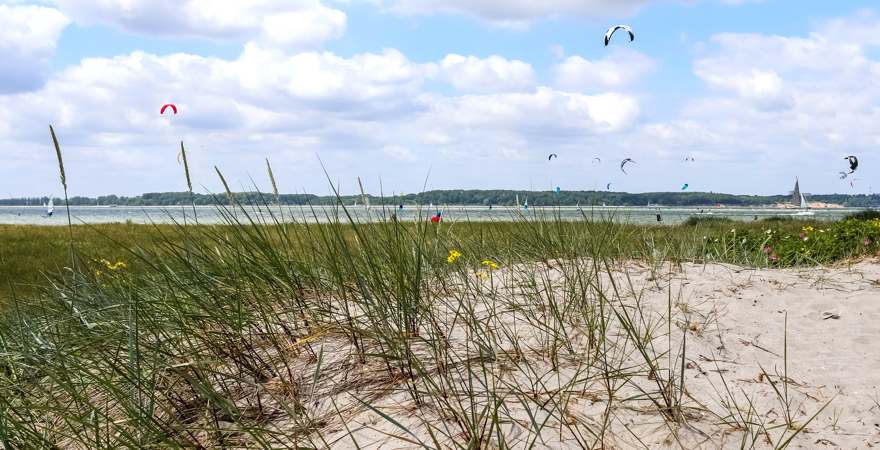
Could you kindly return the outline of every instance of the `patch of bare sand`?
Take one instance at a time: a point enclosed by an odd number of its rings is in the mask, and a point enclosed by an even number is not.
[[[880,263],[873,259],[842,268],[758,270],[718,264],[644,267],[635,263],[598,276],[588,290],[573,287],[591,283],[589,261],[524,265],[498,272],[492,280],[471,280],[484,288],[482,297],[471,288],[458,298],[455,289],[435,305],[433,330],[411,340],[409,351],[424,364],[420,377],[389,376],[389,365],[374,358],[360,363],[352,344],[339,334],[329,333],[309,344],[315,353],[288,361],[290,377],[255,385],[260,409],[271,412],[267,426],[283,435],[297,428],[314,431],[308,443],[335,448],[393,449],[429,446],[454,447],[476,433],[486,433],[481,447],[539,448],[741,448],[774,448],[792,434],[787,422],[798,428],[830,401],[788,448],[880,448]],[[678,420],[669,420],[647,396],[659,399],[658,383],[621,326],[621,316],[608,313],[607,342],[598,346],[587,324],[598,309],[585,309],[604,295],[606,304],[635,316],[642,332],[649,330],[659,370],[684,366],[684,388]],[[464,304],[480,322],[466,327],[460,316]],[[387,351],[380,343],[365,340],[367,354]],[[499,429],[485,429],[493,415],[499,416]],[[419,407],[413,398],[412,385],[425,401]],[[603,367],[615,371],[615,380],[603,375]],[[444,353],[438,357],[438,339],[444,340]],[[322,368],[317,371],[315,354],[320,354]],[[253,394],[238,403],[254,403]],[[679,360],[684,337],[684,361]]]
[[[722,370],[728,382],[754,396],[759,408],[778,423],[783,423],[783,408],[767,378],[762,376],[762,368],[773,375],[783,373],[787,323],[787,367],[792,408],[803,418],[831,400],[830,404],[807,428],[807,432],[795,439],[792,448],[868,448],[880,446],[880,304],[880,264],[874,259],[841,268],[819,269],[752,270],[722,265],[685,265],[672,284],[680,283],[682,301],[693,325],[689,341],[688,360],[694,368],[687,374],[695,379],[688,389],[697,397],[713,397],[704,384],[696,380],[704,376],[699,371]],[[656,302],[661,302],[662,292],[649,296]]]

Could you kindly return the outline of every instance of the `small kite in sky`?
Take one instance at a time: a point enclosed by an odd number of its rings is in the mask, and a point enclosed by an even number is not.
[[[850,155],[843,158],[849,161],[848,162],[850,166],[850,174],[855,172],[858,167],[859,163],[858,159],[856,156]]]
[[[604,41],[606,48],[615,32],[621,29],[625,30],[629,35],[631,43],[634,39],[634,33],[630,27],[626,25],[617,25],[608,29],[605,35]]]

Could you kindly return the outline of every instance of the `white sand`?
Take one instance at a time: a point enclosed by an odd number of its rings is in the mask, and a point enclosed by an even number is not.
[[[576,352],[568,352],[538,327],[528,325],[521,314],[528,310],[552,323],[552,311],[542,305],[528,304],[520,292],[531,289],[565,303],[565,287],[573,282],[559,264],[526,266],[496,274],[500,322],[518,335],[521,353],[499,353],[487,367],[494,381],[493,398],[504,403],[504,440],[514,448],[580,448],[586,443],[603,448],[739,448],[746,431],[720,419],[730,414],[748,422],[764,422],[753,446],[772,449],[786,435],[784,410],[790,411],[796,428],[828,402],[832,401],[788,448],[827,448],[858,449],[880,446],[880,265],[876,260],[833,269],[754,270],[725,265],[684,265],[672,271],[666,265],[653,270],[634,264],[622,271],[613,275],[619,286],[630,286],[646,310],[645,323],[656,323],[665,333],[667,309],[672,298],[672,357],[661,359],[674,364],[686,329],[685,424],[670,424],[650,403],[622,399],[657,387],[645,375],[620,388],[609,408],[601,377],[589,382],[567,382],[596,375],[581,359],[588,338],[575,326],[563,327]],[[296,425],[289,412],[294,395],[317,423],[321,434],[332,448],[355,448],[352,435],[361,449],[419,448],[416,442],[432,443],[424,424],[431,424],[444,448],[465,437],[449,413],[436,405],[418,408],[405,391],[405,379],[389,379],[383,363],[358,364],[351,356],[351,345],[339,335],[327,335],[311,343],[317,351],[323,345],[323,372],[317,386],[310,383],[315,371],[315,358],[298,357],[293,369],[300,379],[293,393],[287,381],[271,380],[256,389],[262,393],[261,408],[278,413],[271,425],[285,431]],[[483,387],[468,387],[466,381],[476,379],[459,365],[451,368],[457,392],[476,392],[472,397],[452,395],[450,401],[463,401],[479,408],[492,403]],[[456,325],[445,324],[454,352],[463,359],[481,356],[477,343],[488,337],[469,334]],[[785,317],[787,312],[788,408],[783,406],[770,381],[783,392]],[[620,361],[639,361],[631,346],[607,349]],[[524,271],[544,284],[524,288],[515,272]],[[413,435],[355,400],[354,396],[371,404],[409,430]],[[528,404],[538,422],[551,416],[538,434],[522,403]],[[561,352],[555,370],[547,350],[555,346]],[[656,350],[663,353],[668,336],[656,336]],[[437,308],[453,308],[465,301],[454,297]],[[591,434],[602,428],[603,416],[610,420],[601,439]],[[510,338],[494,336],[499,347],[509,349]],[[499,445],[494,431],[483,445],[491,448]],[[427,360],[431,360],[427,346],[413,346]],[[513,314],[509,308],[520,299],[522,310]],[[534,393],[527,398],[513,393],[523,390]],[[749,398],[755,416],[749,417]]]

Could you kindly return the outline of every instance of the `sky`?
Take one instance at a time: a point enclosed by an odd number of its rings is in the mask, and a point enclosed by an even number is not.
[[[182,140],[186,145],[196,192],[220,192],[216,165],[235,190],[270,189],[264,164],[268,157],[282,192],[328,194],[331,181],[344,194],[356,194],[358,176],[369,193],[414,193],[426,189],[604,190],[635,192],[676,191],[686,182],[692,191],[767,194],[788,193],[798,177],[803,191],[813,193],[871,193],[880,181],[880,6],[869,0],[137,0],[0,0],[0,197],[62,194],[48,125],[53,124],[63,150],[70,194],[88,196],[186,190],[186,181],[176,156]],[[637,36],[632,43],[620,32],[604,47],[604,31],[614,24],[630,25]],[[860,157],[859,171],[841,181],[847,154]],[[179,114],[158,113],[165,103],[175,103]],[[618,166],[624,157],[635,160],[623,175]]]

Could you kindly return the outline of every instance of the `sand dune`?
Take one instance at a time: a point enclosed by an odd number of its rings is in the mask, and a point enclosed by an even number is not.
[[[428,340],[413,339],[411,349],[429,369],[429,377],[450,393],[445,401],[435,394],[426,404],[416,405],[403,378],[389,379],[384,364],[353,362],[351,345],[340,333],[326,333],[308,344],[323,356],[320,377],[315,377],[315,357],[302,357],[291,363],[291,372],[301,377],[297,382],[272,380],[256,386],[262,411],[276,411],[269,427],[288,431],[303,424],[291,418],[290,399],[294,396],[327,447],[381,449],[418,448],[422,445],[449,447],[466,439],[465,420],[486,424],[486,414],[503,416],[498,429],[487,432],[483,447],[539,448],[741,448],[773,448],[784,444],[793,431],[810,422],[790,443],[789,448],[880,448],[880,263],[872,260],[835,268],[791,270],[746,269],[729,265],[661,264],[653,267],[632,263],[601,275],[596,291],[617,293],[607,296],[618,312],[609,323],[600,358],[590,358],[591,338],[576,311],[553,313],[553,307],[573,304],[565,295],[589,262],[536,263],[499,271],[491,280],[480,280],[494,301],[474,301],[475,316],[485,318],[486,335],[476,335],[458,322],[437,323],[437,334],[444,336],[455,359],[445,363],[434,358]],[[672,367],[674,382],[669,392],[681,396],[681,407],[670,421],[646,396],[657,398],[658,383],[624,331],[620,314],[632,314],[640,331],[650,335],[659,373]],[[435,318],[454,317],[453,311],[471,300],[452,296],[436,305]],[[631,375],[608,381],[600,368],[604,364],[616,371],[631,371]],[[536,304],[530,290],[548,299],[546,304]],[[554,339],[550,330],[561,330],[566,339]],[[554,328],[553,317],[562,317],[565,326]],[[473,411],[473,417],[461,417],[462,411]],[[301,386],[292,395],[290,384]],[[676,368],[684,366],[683,379]],[[247,395],[239,403],[253,401]]]

